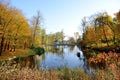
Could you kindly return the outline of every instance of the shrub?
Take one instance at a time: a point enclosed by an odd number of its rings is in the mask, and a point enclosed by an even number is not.
[[[120,67],[119,62],[119,58],[120,58],[117,53],[110,52],[108,53],[100,53],[95,56],[88,59],[88,62],[90,66],[95,67],[100,67],[98,68],[102,67],[100,68],[106,68],[110,66],[111,64],[115,64],[116,66]]]
[[[30,49],[34,49],[35,48],[33,44],[32,44],[30,48]]]
[[[35,51],[33,50],[31,50],[30,53],[30,55],[35,55]]]
[[[35,49],[35,53],[39,55],[39,56],[45,53],[45,52],[44,48],[38,47],[36,48]]]

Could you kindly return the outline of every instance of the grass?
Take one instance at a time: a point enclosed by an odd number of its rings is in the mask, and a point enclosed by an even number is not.
[[[93,76],[94,80],[120,80],[120,73],[119,75],[120,69],[114,68],[116,69],[110,68],[106,68],[108,69],[99,69],[95,70],[94,75]]]
[[[16,51],[14,52],[7,51],[3,52],[1,56],[0,57],[0,61],[9,60],[11,58],[16,57],[20,57],[24,56],[33,55],[35,54],[34,51],[33,51],[29,49],[16,49]]]
[[[27,67],[23,68],[18,67],[16,68],[12,66],[8,66],[9,65],[5,66],[1,66],[0,69],[0,80],[120,80],[120,73],[119,75],[120,70],[116,68],[99,69],[94,70],[93,74],[89,75],[85,73],[82,69],[78,68],[80,69],[71,69],[66,67],[60,70],[54,69],[49,70],[45,70],[31,69]]]
[[[21,68],[17,67],[19,68],[15,68],[10,66],[4,66],[0,67],[0,80],[4,80],[2,79],[7,80],[91,80],[91,78],[81,69],[74,69],[64,68],[60,70],[53,69],[51,70],[45,70],[31,69],[26,67],[26,68],[19,69]]]

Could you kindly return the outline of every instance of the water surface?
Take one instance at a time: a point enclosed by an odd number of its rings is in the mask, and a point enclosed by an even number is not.
[[[80,50],[82,49],[80,49],[76,46],[70,46],[72,47],[68,46],[61,46],[53,47],[55,46],[50,46],[46,48],[48,50],[46,50],[47,52],[43,55],[41,55],[45,57],[42,58],[42,62],[40,64],[40,68],[47,69],[54,69],[52,68],[59,69],[64,67],[75,68],[82,68],[86,70],[87,68],[86,62],[84,56],[83,57],[83,52]],[[80,52],[80,57],[77,56],[77,52]]]

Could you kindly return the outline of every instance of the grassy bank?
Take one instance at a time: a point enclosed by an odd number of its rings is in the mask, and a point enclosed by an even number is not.
[[[0,70],[0,79],[3,79],[1,80],[5,79],[16,80],[14,79],[19,80],[27,80],[25,79],[30,80],[90,80],[90,78],[83,70],[79,69],[73,70],[66,68],[65,68],[61,70],[40,70],[36,69],[22,68],[23,69],[15,68],[16,69],[7,66],[8,69],[9,68],[9,69],[10,70],[6,69],[6,67],[1,67]]]
[[[8,50],[4,51],[0,57],[0,61],[10,60],[14,58],[25,57],[31,56],[37,54],[37,55],[41,55],[45,53],[45,52],[44,48],[38,47],[32,49],[26,48],[28,49],[17,49],[14,51],[10,51]]]
[[[92,73],[94,74],[89,75],[85,73],[82,69],[74,69],[64,68],[60,70],[56,70],[54,69],[50,70],[46,70],[30,69],[26,67],[24,68],[18,68],[20,67],[15,68],[11,66],[1,66],[0,69],[0,80],[120,80],[120,73],[119,75],[120,70],[116,68],[111,68],[111,67],[107,69],[97,69]]]
[[[25,56],[34,55],[34,52],[32,50],[28,49],[16,49],[16,51],[14,52],[8,50],[8,51],[3,52],[1,56],[0,57],[0,61],[8,60],[14,57],[20,57]]]

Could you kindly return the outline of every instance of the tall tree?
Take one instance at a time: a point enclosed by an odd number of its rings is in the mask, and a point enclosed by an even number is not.
[[[85,38],[84,35],[86,34],[86,30],[88,26],[87,23],[86,17],[85,17],[81,20],[82,22],[81,23],[83,36],[82,35],[84,41]]]
[[[74,44],[75,43],[75,39],[72,37],[70,37],[68,41],[70,44]]]
[[[115,29],[117,41],[116,39],[117,43],[117,45],[119,45],[120,39],[120,11],[116,13],[115,16],[116,16],[114,20],[116,24],[116,29]]]
[[[111,27],[112,32],[113,31],[111,25],[110,24],[111,22],[110,21],[112,20],[109,15],[105,12],[103,13],[99,13],[99,15],[97,17],[94,21],[95,25],[95,29],[96,31],[96,27],[102,27],[103,33],[104,36],[108,47],[109,47],[108,37],[107,36],[105,28],[107,25],[110,29]]]
[[[5,39],[6,31],[7,33],[7,28],[10,27],[10,23],[11,25],[14,19],[13,13],[14,9],[8,6],[10,5],[6,4],[0,3],[0,24],[1,22],[0,26],[2,31],[1,37],[0,50],[0,56],[2,52]]]
[[[74,32],[74,34],[76,42],[77,42],[77,40],[79,37],[79,32]]]
[[[33,28],[32,33],[32,46],[36,45],[35,44],[36,35],[39,34],[40,24],[41,22],[40,17],[41,19],[40,14],[40,12],[38,11],[36,16],[33,16],[32,20],[30,21],[32,28],[33,26],[32,30]]]
[[[0,3],[0,29],[1,35],[0,50],[0,55],[1,55],[3,48],[5,51],[7,46],[8,48],[6,49],[9,49],[10,45],[12,46],[12,44],[15,52],[16,44],[19,44],[17,43],[22,44],[23,44],[23,40],[27,39],[28,36],[30,36],[30,30],[28,26],[28,23],[26,19],[22,13],[21,12],[21,11],[14,7],[9,6],[9,4],[4,3]],[[21,43],[19,43],[20,41]]]

